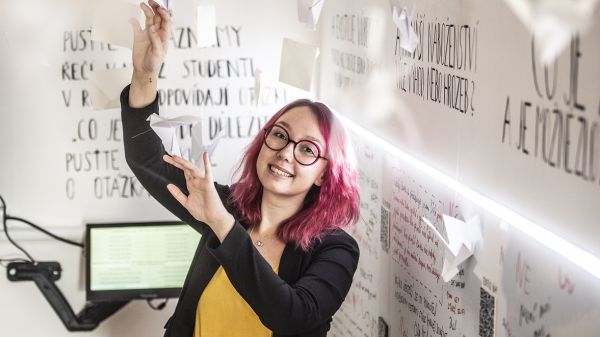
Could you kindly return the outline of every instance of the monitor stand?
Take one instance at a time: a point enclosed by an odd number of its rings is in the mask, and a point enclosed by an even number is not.
[[[32,281],[36,284],[65,326],[70,331],[90,331],[95,329],[101,322],[126,305],[130,301],[100,302],[87,302],[83,309],[76,315],[58,287],[54,282],[60,279],[62,269],[58,262],[13,262],[8,264],[7,269],[7,276],[10,281]]]

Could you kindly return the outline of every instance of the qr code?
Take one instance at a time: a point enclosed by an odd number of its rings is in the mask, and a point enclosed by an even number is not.
[[[495,298],[482,287],[480,287],[480,304],[479,327],[479,337],[494,337],[495,310]]]
[[[390,231],[390,210],[382,205],[381,210],[381,220],[380,237],[381,247],[384,252],[388,252],[389,248],[390,242],[389,243],[390,237],[389,233]]]

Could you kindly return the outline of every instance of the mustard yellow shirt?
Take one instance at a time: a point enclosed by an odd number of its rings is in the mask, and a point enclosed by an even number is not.
[[[272,336],[272,332],[262,324],[254,311],[240,295],[235,289],[228,278],[222,267],[219,267],[201,295],[197,309],[194,333],[194,337],[268,337]]]

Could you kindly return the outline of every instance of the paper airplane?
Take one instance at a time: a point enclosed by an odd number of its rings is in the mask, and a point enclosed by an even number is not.
[[[148,118],[151,128],[161,139],[166,151],[171,155],[181,156],[181,150],[176,133],[176,127],[184,125],[193,125],[191,131],[191,139],[192,143],[191,150],[190,161],[202,170],[204,168],[202,155],[205,151],[209,153],[209,158],[213,154],[219,141],[222,137],[221,133],[210,142],[205,142],[202,131],[202,118],[198,116],[193,116],[187,115],[171,118],[165,118],[153,113]]]
[[[305,23],[308,28],[314,30],[316,29],[316,26],[321,13],[325,0],[297,0],[298,10],[298,20],[303,23]]]
[[[197,7],[197,47],[200,48],[213,46],[217,43],[216,34],[216,14],[215,5],[210,4],[208,5],[201,5]]]
[[[543,63],[547,64],[552,63],[569,44],[573,35],[585,32],[593,21],[595,10],[598,0],[573,0],[569,1],[559,0],[505,0],[509,6],[532,33],[535,38],[536,55]]]
[[[424,217],[422,219],[434,232],[439,239],[444,243],[446,250],[443,264],[442,277],[446,283],[458,273],[458,266],[472,255],[476,247],[481,238],[481,233],[478,216],[471,218],[465,222],[443,214],[443,219],[445,232],[443,236],[428,219]]]
[[[395,4],[392,9],[392,19],[398,30],[400,35],[400,47],[406,50],[411,53],[414,52],[419,43],[419,39],[414,31],[411,26],[411,15],[409,15],[405,7],[401,8]]]

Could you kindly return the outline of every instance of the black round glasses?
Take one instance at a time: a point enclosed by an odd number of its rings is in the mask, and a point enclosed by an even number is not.
[[[320,155],[321,150],[315,142],[308,140],[295,141],[290,139],[288,133],[284,128],[274,124],[271,128],[264,129],[265,134],[264,143],[270,150],[279,151],[285,148],[290,143],[294,143],[293,153],[295,160],[300,164],[304,166],[309,166],[314,164],[320,158],[327,160],[328,159]]]

